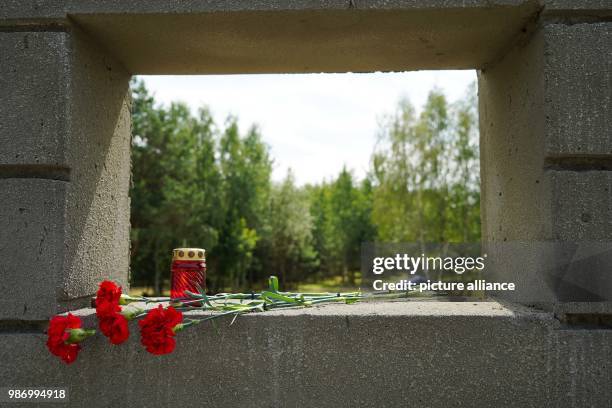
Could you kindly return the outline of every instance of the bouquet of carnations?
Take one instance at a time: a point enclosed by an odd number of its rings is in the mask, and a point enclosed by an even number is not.
[[[222,293],[215,295],[208,295],[198,286],[198,293],[185,291],[185,297],[177,298],[153,298],[128,296],[122,293],[122,288],[111,281],[101,281],[94,301],[99,330],[113,345],[120,345],[130,337],[130,321],[137,321],[140,333],[140,342],[149,353],[156,355],[170,354],[176,347],[176,334],[191,326],[208,321],[214,324],[216,319],[231,317],[230,325],[242,314],[285,308],[308,307],[322,303],[336,302],[353,303],[363,299],[361,292],[339,293],[300,293],[279,291],[278,278],[271,276],[268,282],[268,290],[257,293]],[[84,340],[96,334],[95,328],[82,328],[82,321],[78,316],[68,313],[64,315],[54,316],[50,321],[47,333],[47,346],[50,352],[66,363],[71,364],[76,360]],[[203,310],[213,312],[203,318],[187,318],[182,313],[190,310]],[[138,306],[144,304],[144,309]]]

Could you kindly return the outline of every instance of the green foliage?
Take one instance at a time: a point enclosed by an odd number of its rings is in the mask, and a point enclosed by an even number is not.
[[[313,221],[313,229],[315,248],[318,253],[321,267],[319,277],[334,275],[342,275],[344,282],[355,283],[355,277],[354,272],[360,268],[360,251],[362,242],[373,242],[376,238],[376,230],[372,221],[372,187],[368,178],[356,187],[352,173],[343,168],[337,179],[331,183],[308,187],[311,199],[310,210]]]
[[[477,242],[480,238],[480,216],[479,212],[480,190],[477,121],[475,103],[475,91],[472,85],[466,98],[450,107],[443,94],[436,90],[432,91],[422,112],[418,116],[408,101],[401,102],[396,113],[387,119],[381,130],[377,147],[372,160],[372,175],[374,186],[373,221],[378,230],[378,239],[385,242],[414,242],[424,244],[430,242]]]
[[[202,109],[194,117],[184,104],[173,104],[168,108],[156,106],[141,82],[133,83],[133,183],[131,192],[132,206],[132,281],[137,284],[153,286],[156,293],[160,293],[164,278],[168,276],[171,249],[180,246],[206,247],[208,267],[213,271],[222,270],[221,274],[211,273],[208,282],[211,287],[244,286],[253,261],[253,254],[260,238],[257,232],[264,223],[263,212],[266,208],[270,187],[271,162],[257,129],[253,128],[244,136],[240,135],[236,120],[230,117],[223,131],[216,129],[209,111]]]
[[[341,276],[344,283],[354,284],[358,279],[361,243],[374,241],[393,242],[475,242],[480,238],[478,138],[475,89],[471,88],[466,98],[450,106],[441,92],[433,89],[422,112],[418,114],[408,101],[401,101],[395,114],[387,118],[382,125],[368,176],[359,182],[345,167],[333,181],[298,187],[290,171],[281,183],[271,182],[272,162],[268,148],[256,126],[241,134],[236,117],[230,117],[222,127],[217,126],[208,110],[202,109],[194,115],[184,104],[174,103],[167,107],[157,105],[142,83],[135,80],[133,86],[132,211],[132,284],[138,286],[152,286],[156,294],[160,294],[169,276],[171,249],[180,246],[204,247],[207,251],[208,285],[211,291],[268,286],[267,276],[275,274],[283,287]]]
[[[303,191],[296,187],[292,174],[290,170],[284,181],[279,185],[275,185],[272,189],[268,207],[266,212],[267,226],[263,230],[262,255],[261,259],[264,270],[278,274],[281,286],[290,286],[290,284],[303,279],[304,272],[311,272],[316,266],[316,255],[312,246],[312,219],[309,213],[309,204]]]

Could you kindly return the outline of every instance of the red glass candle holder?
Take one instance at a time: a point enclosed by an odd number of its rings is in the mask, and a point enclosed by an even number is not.
[[[206,273],[205,250],[198,248],[178,248],[173,250],[173,258],[171,266],[171,298],[182,298],[187,297],[184,292],[187,290],[191,292],[198,293],[198,284],[202,289],[206,290]]]

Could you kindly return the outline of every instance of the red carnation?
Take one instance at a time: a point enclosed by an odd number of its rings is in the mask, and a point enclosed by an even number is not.
[[[143,320],[139,321],[139,325],[141,329],[141,342],[148,352],[157,355],[161,355],[170,353],[174,350],[176,342],[174,338],[175,334],[175,327],[181,323],[183,318],[182,313],[176,310],[170,305],[166,310],[160,304],[157,309],[152,309]]]
[[[71,364],[76,360],[78,353],[81,348],[79,343],[96,332],[92,330],[85,330],[81,329],[81,319],[69,313],[65,316],[56,316],[51,319],[47,332],[48,338],[46,345],[51,353],[61,358],[67,364]]]
[[[96,309],[102,305],[105,304],[119,305],[119,303],[122,291],[122,288],[111,281],[106,280],[101,282],[96,297]]]
[[[116,314],[110,316],[104,317],[99,319],[99,326],[102,333],[107,337],[108,337],[111,343],[117,345],[122,343],[126,341],[129,336],[128,321],[126,317],[119,313],[114,313]]]
[[[102,333],[109,339],[112,344],[122,344],[129,336],[128,319],[120,313],[122,309],[119,305],[122,291],[121,287],[110,281],[106,280],[100,283],[96,298],[96,312],[99,322],[99,327]]]
[[[108,317],[112,317],[120,312],[122,308],[117,304],[115,304],[108,302],[97,303],[96,308],[96,314],[99,319],[103,319]]]

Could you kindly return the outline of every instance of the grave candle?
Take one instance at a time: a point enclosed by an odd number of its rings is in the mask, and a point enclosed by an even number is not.
[[[206,273],[205,250],[200,248],[178,248],[173,250],[173,258],[171,266],[171,298],[181,298],[186,296],[184,291],[187,290],[198,294],[197,284],[206,291]]]

